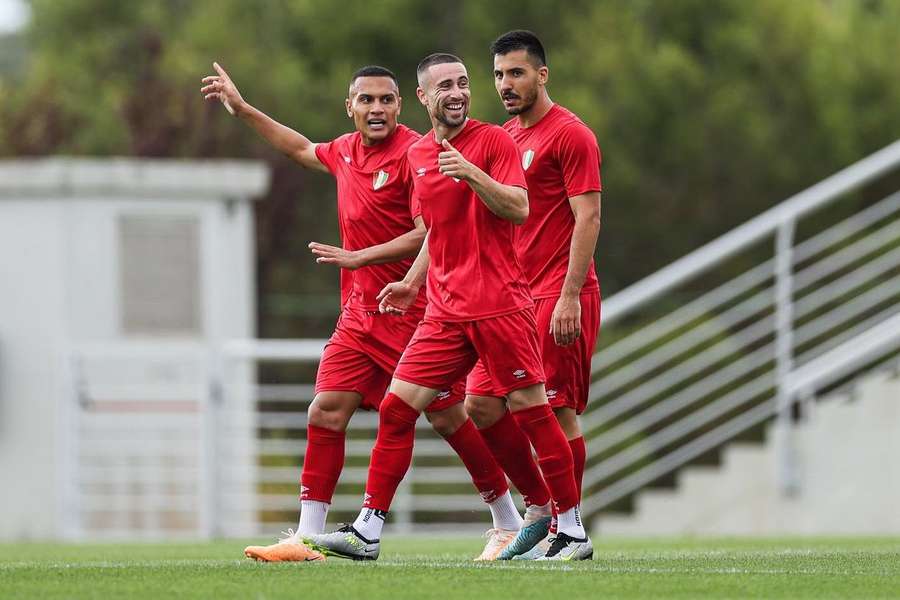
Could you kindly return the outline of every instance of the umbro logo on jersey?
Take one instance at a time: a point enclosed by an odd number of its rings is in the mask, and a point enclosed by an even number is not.
[[[514,373],[512,373],[516,379],[522,379],[526,376],[527,372],[524,370],[520,369],[518,370],[512,372]]]
[[[342,155],[342,157],[345,162],[345,163],[350,164],[351,162],[350,156]]]
[[[460,181],[460,179],[453,177],[452,178],[455,183],[459,183]]]
[[[532,163],[534,158],[534,154],[535,154],[533,150],[530,149],[525,151],[522,157],[522,164],[523,170],[527,170]]]
[[[417,176],[421,177],[425,175],[427,170],[425,167],[422,167],[416,170],[416,172]]]
[[[389,174],[383,170],[379,170],[373,177],[373,189],[377,190],[384,186],[387,182],[389,178]]]

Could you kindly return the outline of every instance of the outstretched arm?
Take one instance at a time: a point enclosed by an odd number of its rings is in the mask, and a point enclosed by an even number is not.
[[[528,200],[526,190],[519,187],[503,184],[493,179],[489,175],[469,161],[445,139],[441,142],[445,150],[439,154],[439,171],[445,175],[466,181],[491,211],[500,218],[510,221],[518,225],[524,223],[528,215]]]
[[[309,244],[310,251],[317,256],[316,262],[320,264],[332,264],[342,268],[353,270],[366,266],[388,263],[416,256],[422,247],[426,232],[422,217],[417,217],[414,221],[416,228],[384,243],[354,251],[346,250],[339,247],[313,242]]]
[[[315,144],[298,132],[276,121],[244,100],[228,74],[217,62],[212,64],[218,75],[205,76],[202,81],[205,85],[201,90],[207,100],[219,100],[233,114],[246,123],[275,148],[303,166],[309,168],[328,172],[326,166],[321,163],[315,153]]]
[[[421,288],[425,281],[430,261],[430,257],[428,252],[427,233],[418,254],[403,281],[390,283],[378,294],[380,313],[403,314],[415,301]]]

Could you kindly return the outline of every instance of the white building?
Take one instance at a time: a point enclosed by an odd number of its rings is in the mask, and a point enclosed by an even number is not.
[[[192,517],[166,515],[179,507],[153,505],[152,491],[91,489],[90,469],[119,469],[123,473],[156,468],[155,479],[165,486],[177,485],[177,471],[191,465],[200,473],[203,450],[189,447],[203,425],[209,350],[231,338],[255,338],[254,234],[251,201],[267,189],[269,172],[262,164],[244,161],[193,161],[54,158],[0,162],[0,497],[0,539],[56,537],[90,524],[92,511],[107,523],[109,530],[136,526],[129,498],[141,497],[145,509],[161,511],[147,528],[197,529],[206,526]],[[155,445],[172,446],[171,466],[141,462],[139,451]],[[189,516],[204,497],[202,480],[186,499]],[[115,414],[141,412],[134,427],[122,427]],[[78,392],[90,387],[91,404],[78,411]],[[83,461],[79,481],[71,481],[71,462]],[[128,360],[134,351],[154,354],[153,359]],[[123,506],[102,506],[112,496]]]

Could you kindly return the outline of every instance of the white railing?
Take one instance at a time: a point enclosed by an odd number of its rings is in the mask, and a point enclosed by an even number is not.
[[[608,340],[594,357],[590,404],[582,423],[587,436],[589,463],[585,476],[585,515],[614,506],[643,486],[659,480],[687,462],[776,415],[780,466],[777,475],[785,493],[796,489],[788,444],[797,394],[795,383],[801,375],[814,390],[833,379],[821,358],[840,354],[845,376],[865,367],[872,355],[855,351],[871,329],[881,330],[892,324],[900,309],[900,191],[870,205],[835,223],[823,209],[900,166],[899,141],[795,196],[604,302],[603,328]],[[686,301],[668,312],[669,296],[687,284],[706,290],[699,294],[681,293]],[[758,248],[769,237],[774,251],[767,257]],[[794,243],[799,223],[805,239]],[[882,356],[898,349],[878,346]],[[742,272],[733,265],[754,264]]]
[[[67,403],[65,455],[69,456],[62,483],[65,492],[61,517],[68,538],[177,537],[242,537],[276,533],[296,523],[300,475],[305,448],[306,410],[314,395],[314,374],[326,340],[250,340],[231,340],[217,350],[190,343],[156,342],[102,343],[78,346],[70,351],[71,397]],[[489,512],[474,489],[469,474],[447,445],[422,418],[418,423],[414,464],[395,496],[390,527],[396,531],[466,530],[482,529],[489,524]],[[378,421],[376,413],[360,411],[351,419],[346,447],[346,465],[332,504],[329,521],[349,519],[360,506]],[[274,367],[283,371],[275,375],[265,371]]]
[[[790,375],[787,388],[791,402],[808,401],[818,392],[877,358],[900,350],[900,314],[896,314],[875,327],[869,329],[801,367]],[[712,429],[692,439],[672,452],[613,483],[585,500],[584,513],[593,513],[615,502],[708,451],[732,439],[738,434],[775,416],[778,407],[773,397],[769,398]],[[672,425],[679,428],[682,434],[694,431],[690,423]],[[789,474],[794,472],[788,464]]]
[[[821,209],[900,165],[900,141],[794,197],[604,302],[602,346],[593,361],[589,406],[582,423],[588,442],[588,468],[585,475],[585,515],[614,508],[636,491],[774,416],[784,439],[790,435],[792,404],[900,349],[900,191],[860,210],[843,210],[843,220],[823,216]],[[70,380],[61,453],[61,515],[69,536],[241,536],[275,532],[296,519],[298,482],[305,444],[306,409],[313,396],[314,371],[325,340],[234,340],[219,348],[177,342],[92,344],[71,349],[64,366]],[[414,465],[396,498],[392,521],[398,529],[456,528],[486,522],[486,513],[460,462],[422,419],[419,424]],[[350,517],[359,504],[378,418],[364,411],[353,418],[348,434],[347,459],[330,518]],[[790,454],[785,451],[779,473],[786,492],[792,489]],[[769,237],[774,251],[761,256],[758,246]],[[672,297],[682,299],[674,309],[665,310]],[[703,292],[680,291],[687,283]]]

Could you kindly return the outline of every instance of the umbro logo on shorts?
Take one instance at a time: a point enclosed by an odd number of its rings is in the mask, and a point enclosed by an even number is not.
[[[546,391],[546,396],[547,394],[548,398],[552,398],[556,396],[558,392],[559,391],[554,389],[550,389]]]
[[[450,390],[443,390],[438,393],[436,397],[438,399],[445,399],[449,397],[451,392]]]
[[[522,379],[526,376],[527,372],[524,370],[520,369],[518,370],[512,372],[514,373],[512,373],[516,379]]]

